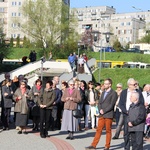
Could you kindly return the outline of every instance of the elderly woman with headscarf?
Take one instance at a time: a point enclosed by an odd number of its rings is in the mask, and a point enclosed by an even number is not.
[[[16,126],[19,126],[20,127],[18,133],[18,134],[22,134],[22,130],[25,129],[26,129],[27,124],[28,120],[28,106],[27,102],[29,98],[28,94],[29,92],[29,90],[27,88],[27,84],[25,80],[22,80],[20,83],[20,87],[16,90],[13,96],[13,99],[16,103],[14,110],[15,113],[16,111]],[[26,133],[26,132],[27,131],[23,132]]]
[[[76,130],[77,132],[78,124],[78,119],[77,119],[73,116],[73,112],[71,112],[77,108],[77,104],[81,101],[81,98],[80,91],[74,87],[74,81],[72,80],[70,81],[69,82],[69,88],[66,88],[64,92],[63,91],[62,100],[64,103],[64,110],[63,114],[62,121],[61,131],[68,131],[69,134],[66,139],[74,140],[73,139],[73,134]]]

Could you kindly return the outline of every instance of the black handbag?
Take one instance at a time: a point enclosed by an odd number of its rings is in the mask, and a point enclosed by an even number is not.
[[[77,118],[82,118],[84,114],[82,110],[78,109],[76,109],[72,111],[74,117]]]
[[[35,104],[36,103],[32,100],[27,100],[27,104],[29,108],[32,108]]]

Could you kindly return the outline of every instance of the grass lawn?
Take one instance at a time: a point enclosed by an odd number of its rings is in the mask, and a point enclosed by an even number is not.
[[[102,68],[101,71],[100,76],[101,74],[100,79],[100,80],[104,80],[106,78],[111,78],[113,81],[113,88],[115,89],[117,83],[122,83],[124,88],[128,87],[127,86],[127,81],[129,78],[133,78],[139,82],[140,86],[143,86],[143,84],[148,83],[150,83],[150,79],[149,77],[150,73],[150,69],[142,69],[132,68],[134,69],[130,68],[120,68],[110,69],[106,69]],[[99,70],[98,70],[94,72],[93,76],[96,80],[97,82],[98,80],[99,74]]]
[[[116,84],[120,82],[123,84],[124,88],[126,88],[127,84],[126,84],[128,79],[130,78],[134,78],[139,81],[141,87],[142,86],[146,83],[150,83],[149,75],[150,73],[150,69],[144,69],[120,68],[116,68],[112,69],[102,68],[101,71],[101,75],[100,79],[102,80],[106,78],[111,78],[113,81],[113,88],[115,88]],[[105,60],[120,61],[128,61],[143,62],[150,63],[150,55],[146,54],[129,53],[121,52],[106,52],[105,55]],[[41,58],[40,57],[40,50],[38,49],[17,48],[16,48],[12,48],[11,51],[10,55],[7,57],[10,59],[18,59],[23,57],[24,56],[29,56],[29,54],[31,50],[35,50],[37,53],[37,59]],[[100,54],[99,52],[92,52],[80,51],[80,53],[86,53],[89,59],[91,58],[95,58],[98,60],[99,60]],[[97,82],[98,80],[99,74],[99,70],[97,70],[93,75],[94,78]],[[6,70],[5,67],[1,67],[0,71],[3,72]],[[102,60],[104,60],[104,53],[102,53]],[[7,68],[7,72],[9,70],[8,66]],[[67,59],[68,56],[65,56],[67,57],[63,59]],[[12,66],[11,69],[12,71]],[[3,68],[4,70],[1,69]]]

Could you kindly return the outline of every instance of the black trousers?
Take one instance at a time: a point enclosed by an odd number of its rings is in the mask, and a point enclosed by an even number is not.
[[[122,121],[124,121],[123,118],[123,114],[121,113],[118,124],[116,130],[115,137],[118,138],[119,138],[120,133],[124,122]]]
[[[9,122],[11,110],[11,108],[2,108],[2,121],[4,128],[8,128],[9,126]]]
[[[52,110],[51,109],[41,108],[40,109],[40,134],[43,135],[47,135],[48,133],[49,128],[50,124],[50,116],[52,112]]]
[[[128,132],[128,128],[127,115],[125,115],[123,116],[124,126],[124,145],[125,143],[124,148],[126,150],[130,150],[130,133]]]
[[[52,124],[52,130],[54,130],[55,126],[56,128],[57,116],[57,107],[53,107],[52,112],[51,122]]]
[[[130,132],[131,138],[131,140],[132,150],[143,150],[143,131],[136,131],[134,132]]]

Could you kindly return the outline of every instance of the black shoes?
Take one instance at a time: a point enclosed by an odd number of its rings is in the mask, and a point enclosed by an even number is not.
[[[4,127],[2,130],[5,131],[10,129],[8,127]]]
[[[84,149],[88,150],[95,150],[96,148],[92,146],[89,146]]]
[[[112,140],[118,139],[118,138],[114,136],[112,139],[114,139]]]
[[[40,138],[45,138],[47,137],[43,134],[39,135],[42,137]]]
[[[70,136],[67,136],[66,139],[70,139]]]
[[[74,139],[73,135],[72,137],[68,136],[66,137],[67,141],[68,139],[73,140]]]
[[[26,135],[29,133],[25,131],[22,133]]]
[[[22,131],[18,131],[18,134],[22,134]]]

